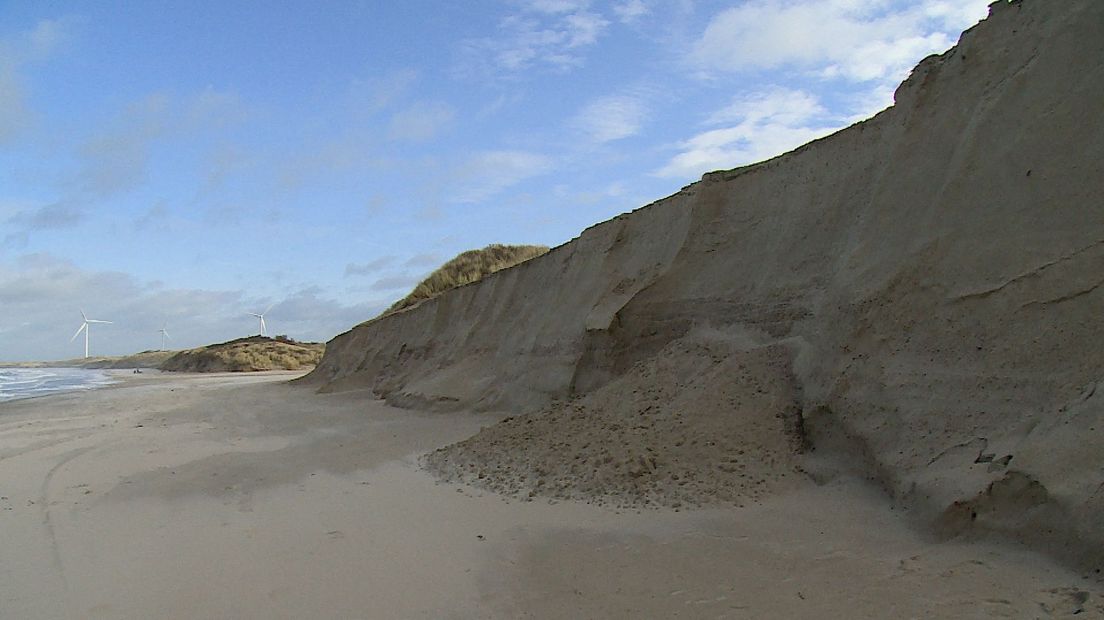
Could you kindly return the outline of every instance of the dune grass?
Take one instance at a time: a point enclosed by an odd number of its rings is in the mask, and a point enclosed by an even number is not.
[[[228,342],[179,352],[161,365],[161,370],[193,372],[241,372],[271,370],[295,370],[316,365],[322,356],[324,345],[317,343],[302,343],[279,336],[275,339],[261,336],[253,336]]]
[[[480,280],[490,274],[515,265],[548,252],[549,248],[545,246],[529,245],[509,245],[493,244],[481,249],[466,251],[445,263],[433,272],[413,289],[408,295],[391,306],[386,313],[395,312],[416,305],[425,300],[435,297],[448,290]]]

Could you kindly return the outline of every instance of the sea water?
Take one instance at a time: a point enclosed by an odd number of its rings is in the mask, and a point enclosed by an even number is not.
[[[0,368],[0,402],[17,399],[33,397],[62,392],[85,390],[97,388],[116,382],[106,371],[71,368]]]

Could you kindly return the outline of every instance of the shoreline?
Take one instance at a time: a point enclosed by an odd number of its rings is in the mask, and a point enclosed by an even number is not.
[[[290,380],[302,377],[309,373],[313,368],[301,370],[282,370],[235,372],[230,371],[205,373],[197,372],[163,371],[159,369],[147,368],[136,374],[132,370],[113,368],[87,368],[56,366],[22,367],[8,367],[0,366],[0,370],[14,369],[19,370],[76,370],[101,373],[112,378],[111,382],[96,385],[66,388],[46,393],[15,397],[0,401],[1,404],[75,393],[82,393],[105,389],[115,389],[146,380],[162,378],[212,377],[248,375],[267,376],[290,376]]]
[[[574,501],[522,500],[436,479],[418,464],[419,455],[465,438],[502,417],[494,414],[432,413],[394,409],[361,393],[315,394],[310,388],[280,380],[289,374],[138,376],[105,389],[0,403],[0,596],[0,615],[23,618],[364,617],[462,618],[817,617],[838,618],[1022,616],[1104,618],[1102,586],[1023,548],[986,542],[934,541],[916,532],[884,496],[857,482],[841,478],[819,487],[811,482],[739,509],[616,510]]]

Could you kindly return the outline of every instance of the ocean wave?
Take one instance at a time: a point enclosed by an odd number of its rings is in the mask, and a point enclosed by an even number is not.
[[[0,402],[57,393],[94,389],[117,382],[104,371],[67,368],[39,368],[27,369],[17,368],[15,369],[0,369]]]

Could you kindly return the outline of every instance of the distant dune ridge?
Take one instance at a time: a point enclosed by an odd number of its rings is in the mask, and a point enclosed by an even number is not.
[[[103,369],[152,368],[157,368],[166,360],[176,353],[175,351],[157,350],[149,350],[134,354],[123,356],[95,356],[87,358],[76,358],[62,361],[34,362],[0,363],[0,367],[20,367],[24,368],[49,367]]]
[[[231,372],[281,370],[297,370],[318,364],[325,346],[319,343],[302,343],[283,337],[271,338],[263,336],[252,336],[221,343],[178,352],[160,365],[161,370],[191,372]]]
[[[895,106],[864,122],[760,164],[709,175],[668,198],[587,229],[576,239],[541,256],[333,338],[316,370],[305,379],[326,391],[369,387],[393,404],[421,408],[507,410],[516,416],[428,457],[428,465],[443,475],[508,492],[636,505],[739,504],[783,488],[797,475],[824,480],[847,468],[871,478],[941,534],[996,533],[1028,542],[1090,571],[1104,565],[1104,247],[1104,4],[1094,0],[995,2],[986,21],[963,34],[955,49],[923,60],[895,93]]]

